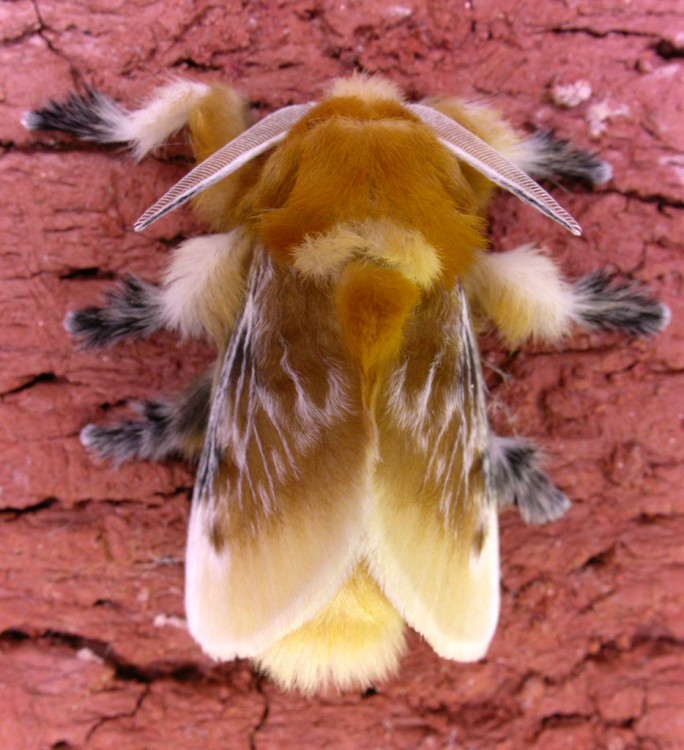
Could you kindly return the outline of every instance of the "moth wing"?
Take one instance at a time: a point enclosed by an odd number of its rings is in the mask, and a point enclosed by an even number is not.
[[[360,403],[360,381],[343,350],[329,296],[282,263],[275,266],[264,251],[259,250],[249,275],[246,304],[228,348],[218,377],[191,515],[186,568],[186,605],[189,629],[208,654],[223,659],[261,654],[279,639],[311,619],[333,598],[358,562],[370,493],[371,421],[356,404]]]
[[[373,573],[396,608],[441,656],[468,662],[483,657],[493,636],[499,613],[499,558],[496,504],[489,497],[486,473],[488,430],[478,355],[464,295],[459,289],[456,293],[436,292],[424,302],[407,330],[403,351],[408,353],[389,377],[377,408],[380,456],[375,472],[366,554]]]

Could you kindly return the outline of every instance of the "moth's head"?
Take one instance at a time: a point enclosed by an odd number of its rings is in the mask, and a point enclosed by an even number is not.
[[[456,159],[425,124],[404,105],[400,92],[394,85],[380,78],[356,76],[334,82],[324,99],[306,113],[269,157],[250,197],[254,227],[267,248],[282,261],[291,261],[305,247],[314,248],[309,238],[330,234],[335,227],[385,222],[423,236],[427,244],[441,256],[445,279],[468,271],[475,250],[486,245],[481,218],[477,214],[477,203]]]
[[[400,104],[404,102],[404,95],[400,88],[392,82],[380,76],[360,73],[355,73],[349,77],[335,79],[326,90],[323,100],[335,99],[356,98],[365,102],[396,102]]]

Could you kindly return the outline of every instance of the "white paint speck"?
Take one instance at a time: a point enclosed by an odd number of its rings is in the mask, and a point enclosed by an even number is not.
[[[80,649],[76,652],[76,658],[82,661],[85,661],[97,663],[103,663],[105,659],[103,659],[89,648],[85,647]]]
[[[167,626],[171,627],[175,627],[183,630],[187,629],[187,624],[185,619],[174,615],[168,615],[161,613],[156,615],[153,621],[154,627],[163,627]]]
[[[590,106],[587,116],[590,134],[593,138],[597,138],[606,131],[608,121],[620,117],[626,117],[630,115],[630,111],[628,106],[624,104],[613,104],[607,99]]]
[[[578,106],[591,98],[593,92],[591,84],[585,80],[579,80],[568,84],[555,84],[551,89],[550,95],[552,100],[557,106],[565,108],[573,108]]]
[[[403,19],[408,17],[413,14],[413,8],[407,6],[401,5],[395,5],[388,7],[387,14],[395,19]]]

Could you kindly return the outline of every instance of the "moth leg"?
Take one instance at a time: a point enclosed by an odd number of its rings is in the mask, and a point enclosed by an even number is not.
[[[580,278],[573,286],[574,310],[575,321],[586,328],[618,331],[634,336],[645,336],[655,334],[663,330],[670,321],[671,313],[668,307],[660,301],[648,295],[643,286],[636,282],[617,282],[615,274],[602,270]]]
[[[85,348],[100,348],[109,346],[125,339],[144,339],[165,325],[163,295],[160,288],[131,275],[123,278],[119,287],[107,293],[105,306],[92,306],[69,312],[64,322],[65,329],[73,336],[78,339]]]
[[[134,111],[127,110],[99,91],[90,88],[85,94],[72,93],[64,102],[52,100],[43,108],[26,113],[21,121],[28,130],[46,130],[63,132],[81,139],[104,144],[115,143],[128,143],[138,161],[142,159],[149,151],[165,142],[173,133],[186,125],[192,111],[200,100],[209,94],[211,88],[204,84],[178,80],[156,90],[143,107]]]
[[[250,126],[251,120],[245,99],[232,87],[220,84],[209,85],[183,80],[177,80],[156,90],[142,108],[130,112],[100,92],[90,88],[85,94],[72,93],[65,101],[50,101],[45,107],[26,113],[22,119],[26,129],[60,131],[82,139],[104,144],[127,143],[138,161],[150,151],[164,143],[175,132],[187,126],[196,160],[200,162],[225,145]],[[244,217],[236,215],[235,204],[254,179],[261,165],[258,159],[203,192],[194,202],[197,212],[217,231],[225,231],[238,225]]]
[[[197,337],[206,336],[222,347],[232,331],[244,300],[246,271],[252,255],[252,243],[242,230],[238,229],[228,233],[207,235],[190,239],[184,242],[174,250],[171,264],[165,276],[162,288],[162,314],[166,325],[169,329],[178,331],[182,336]]]
[[[613,172],[611,165],[590,152],[574,147],[569,141],[558,138],[551,132],[538,133],[522,142],[520,152],[514,159],[518,166],[536,179],[554,178],[581,183],[589,187],[607,182],[612,178]]]
[[[518,132],[499,111],[488,105],[470,102],[454,97],[438,97],[429,99],[424,103],[450,117],[477,135],[498,152],[521,169],[537,179],[554,178],[581,182],[590,186],[601,184],[612,178],[612,167],[589,152],[574,147],[569,142],[555,137],[552,133],[544,132],[528,137]],[[461,170],[477,197],[481,207],[485,207],[495,188],[494,184],[485,176],[465,163],[460,163]]]
[[[243,301],[245,269],[250,254],[251,244],[241,231],[229,233],[208,235],[187,240],[174,250],[172,262],[161,287],[147,283],[134,276],[125,276],[119,287],[107,293],[105,304],[71,311],[65,319],[65,329],[87,348],[100,348],[112,345],[126,339],[144,339],[161,328],[176,331],[185,337],[208,337],[219,345],[226,340],[232,330]]]
[[[190,114],[188,121],[190,139],[196,160],[200,163],[238,136],[252,124],[246,100],[231,87],[215,84],[207,95],[199,101]],[[193,201],[193,207],[201,218],[209,224],[214,231],[223,232],[230,230],[244,222],[245,217],[239,213],[238,205],[241,197],[255,181],[261,168],[262,159],[257,159],[248,163],[236,172],[204,190]]]
[[[200,376],[174,399],[146,401],[138,405],[141,416],[139,420],[124,420],[112,425],[87,425],[80,433],[81,442],[88,450],[102,458],[112,460],[117,464],[128,460],[161,460],[174,456],[180,456],[190,460],[197,458],[203,445],[208,422],[214,369],[212,367]]]
[[[533,446],[523,439],[491,435],[489,448],[491,485],[500,508],[516,504],[525,523],[546,523],[560,518],[569,508],[571,504],[569,500],[553,483],[541,468],[539,454]]]
[[[572,284],[564,280],[556,264],[531,244],[503,253],[479,253],[474,268],[463,282],[476,317],[492,320],[509,346],[516,347],[528,338],[557,341],[567,334],[574,323],[586,328],[619,330],[631,335],[647,335],[656,333],[666,326],[670,317],[669,309],[661,302],[650,296],[635,283],[617,283],[613,276],[603,271],[586,276]]]

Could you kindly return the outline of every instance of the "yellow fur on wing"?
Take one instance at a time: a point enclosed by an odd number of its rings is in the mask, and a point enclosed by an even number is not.
[[[366,518],[370,468],[373,456],[372,429],[368,415],[354,406],[361,401],[358,369],[346,354],[329,289],[308,283],[290,265],[274,263],[263,247],[255,251],[246,285],[252,311],[239,322],[224,358],[224,394],[213,407],[220,412],[221,439],[225,440],[220,462],[207,485],[207,493],[194,499],[189,526],[186,565],[186,609],[189,631],[213,658],[254,657],[315,616],[326,606],[356,566]],[[267,398],[255,398],[257,388],[268,394]],[[251,319],[260,321],[258,326],[247,325]]]
[[[284,689],[296,688],[307,694],[330,686],[340,690],[363,689],[377,681],[385,679],[394,673],[405,648],[403,620],[368,573],[365,565],[360,565],[328,605],[314,618],[292,633],[284,637],[256,659],[257,664],[263,669]]]
[[[281,524],[274,523],[253,540],[245,534],[228,547],[214,518],[199,503],[193,506],[189,528],[186,562],[186,608],[189,631],[202,645],[204,651],[214,658],[229,659],[239,656],[252,657],[287,634],[320,611],[335,593],[353,568],[360,542],[364,511],[360,491],[345,507],[340,497],[334,508],[321,507],[315,512],[303,509],[296,515],[292,510]]]
[[[499,613],[499,553],[497,508],[491,505],[482,512],[482,528],[475,534],[468,536],[452,532],[437,515],[418,505],[399,501],[391,494],[393,489],[378,481],[374,494],[374,513],[370,520],[366,556],[372,561],[371,572],[381,583],[389,598],[409,624],[420,633],[441,657],[462,661],[476,661],[485,655],[495,631]]]

